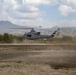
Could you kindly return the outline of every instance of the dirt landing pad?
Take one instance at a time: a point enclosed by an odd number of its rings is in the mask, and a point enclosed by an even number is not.
[[[41,45],[43,46],[39,45],[0,45],[0,75],[11,75],[9,74],[14,75],[76,75],[76,46],[74,45]]]

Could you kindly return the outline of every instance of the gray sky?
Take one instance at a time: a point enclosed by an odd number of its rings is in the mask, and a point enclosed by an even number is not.
[[[0,20],[7,20],[15,24],[22,25],[32,26],[36,27],[43,26],[41,27],[46,27],[61,26],[69,26],[67,27],[72,26],[76,26],[76,0],[0,0]]]

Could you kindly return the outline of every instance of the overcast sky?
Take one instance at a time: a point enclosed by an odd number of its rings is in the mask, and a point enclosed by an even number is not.
[[[0,20],[6,20],[11,22],[15,24],[22,25],[33,26],[37,27],[39,26],[46,27],[61,26],[76,26],[76,0],[0,0]]]

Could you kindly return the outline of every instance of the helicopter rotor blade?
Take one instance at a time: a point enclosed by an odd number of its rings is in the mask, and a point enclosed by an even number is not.
[[[9,28],[12,29],[34,29],[32,28]]]

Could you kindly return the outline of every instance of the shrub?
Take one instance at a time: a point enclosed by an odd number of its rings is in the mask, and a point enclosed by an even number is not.
[[[12,34],[5,33],[2,35],[0,35],[0,43],[11,43],[15,40],[19,41],[23,41],[23,38],[19,36],[12,35]]]
[[[13,38],[14,39],[12,35],[7,33],[4,33],[3,37],[3,41],[6,43],[10,43],[13,42]]]

